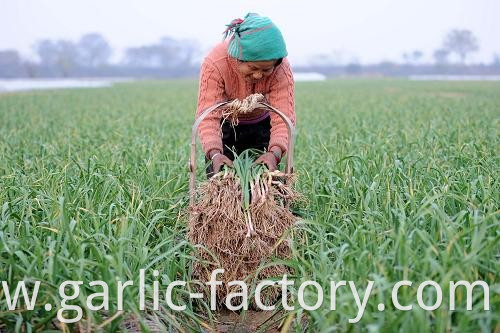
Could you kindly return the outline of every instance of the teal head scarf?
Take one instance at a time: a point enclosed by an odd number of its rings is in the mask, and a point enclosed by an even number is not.
[[[236,19],[231,22],[224,33],[224,38],[231,36],[228,48],[228,54],[232,57],[244,61],[265,61],[283,58],[287,56],[287,52],[285,42],[281,33],[277,27],[269,18],[260,16],[254,13],[248,13],[243,20],[241,19]]]

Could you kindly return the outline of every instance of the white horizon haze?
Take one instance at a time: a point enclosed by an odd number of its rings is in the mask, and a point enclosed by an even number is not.
[[[465,0],[419,1],[397,0],[309,1],[291,0],[287,1],[271,0],[238,1],[216,0],[210,2],[189,0],[174,2],[152,0],[134,1],[106,0],[69,1],[59,0],[0,0],[0,50],[17,49],[23,57],[35,59],[33,46],[38,39],[64,39],[76,42],[84,34],[94,32],[102,34],[114,49],[113,61],[118,61],[126,48],[155,43],[162,37],[167,36],[177,39],[188,39],[198,41],[204,54],[216,43],[222,39],[222,32],[231,19],[244,16],[248,12],[256,12],[273,20],[284,34],[291,64],[305,64],[311,61],[326,58],[338,64],[357,63],[366,64],[384,61],[403,62],[403,53],[410,53],[416,50],[423,52],[422,63],[435,62],[431,54],[440,47],[447,32],[455,28],[471,30],[479,42],[479,51],[470,55],[468,63],[491,63],[496,55],[500,56],[500,44],[497,36],[500,31],[500,21],[497,17],[500,12],[500,1],[492,0],[469,1]]]

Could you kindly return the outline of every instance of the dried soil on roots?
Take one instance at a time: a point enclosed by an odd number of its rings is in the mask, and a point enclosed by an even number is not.
[[[231,173],[220,173],[201,184],[198,193],[198,201],[190,209],[188,238],[197,248],[197,256],[200,260],[194,263],[193,277],[203,282],[209,281],[213,270],[220,268],[225,270],[224,274],[217,276],[224,284],[217,287],[217,303],[222,305],[230,292],[241,292],[241,288],[237,286],[228,287],[227,282],[236,280],[245,281],[249,287],[254,279],[258,281],[272,277],[280,277],[284,274],[291,274],[289,268],[283,265],[268,266],[258,272],[258,268],[261,264],[270,262],[273,257],[284,259],[288,258],[291,252],[287,233],[298,219],[287,208],[285,201],[289,203],[299,198],[290,185],[292,178],[279,172],[262,174],[262,180],[252,187],[250,208],[246,213],[242,207],[243,197],[239,179]],[[263,289],[261,301],[267,305],[273,304],[281,294],[281,289],[275,288]],[[249,218],[253,226],[253,235],[247,238]],[[240,304],[241,300],[234,298],[234,305]],[[255,304],[250,301],[250,306],[255,308]]]

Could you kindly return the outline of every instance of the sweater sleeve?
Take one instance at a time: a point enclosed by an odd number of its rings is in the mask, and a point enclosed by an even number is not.
[[[206,109],[215,104],[226,100],[223,79],[218,70],[212,63],[210,59],[205,59],[201,66],[200,75],[198,98],[196,117],[199,117]],[[201,122],[198,128],[198,134],[205,154],[207,154],[210,150],[215,149],[223,150],[220,129],[221,109],[212,112]]]
[[[277,70],[276,76],[271,84],[268,97],[269,103],[287,116],[295,126],[296,120],[294,98],[294,83],[292,71],[288,61],[284,60]],[[269,150],[274,146],[279,146],[284,153],[287,150],[288,142],[288,131],[285,123],[280,116],[274,113],[271,113],[271,132],[269,146]]]

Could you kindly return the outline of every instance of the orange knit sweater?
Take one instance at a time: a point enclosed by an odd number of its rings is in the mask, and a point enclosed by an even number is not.
[[[270,76],[253,84],[245,80],[238,70],[237,65],[237,60],[231,57],[227,53],[228,42],[222,42],[214,47],[204,60],[201,67],[196,118],[209,107],[219,102],[230,100],[237,98],[241,100],[254,93],[262,93],[270,104],[288,116],[294,125],[296,120],[294,106],[294,82],[290,65],[286,58],[274,70]],[[204,119],[199,126],[198,131],[204,152],[207,153],[213,149],[223,150],[220,130],[221,110],[215,110]],[[278,115],[271,113],[271,127],[270,140],[268,150],[277,145],[284,153],[287,149],[288,137],[286,125]],[[251,113],[239,117],[240,120],[253,120],[263,116],[266,110],[256,109]]]

